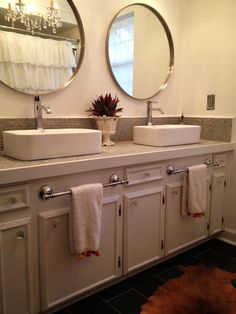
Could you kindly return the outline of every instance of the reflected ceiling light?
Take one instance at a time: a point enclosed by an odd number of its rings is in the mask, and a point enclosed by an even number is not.
[[[35,30],[40,31],[43,29],[51,28],[53,34],[56,34],[56,29],[62,27],[61,19],[58,13],[58,9],[56,5],[53,0],[50,1],[50,6],[46,10],[45,14],[40,13],[32,12],[27,5],[22,2],[22,0],[18,0],[18,2],[15,2],[14,9],[9,1],[8,8],[5,13],[5,20],[11,23],[13,28],[16,21],[20,21],[25,27],[29,31],[33,34]]]

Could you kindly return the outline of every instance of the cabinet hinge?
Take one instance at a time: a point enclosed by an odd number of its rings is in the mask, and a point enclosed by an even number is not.
[[[122,212],[122,207],[123,206],[119,205],[119,210],[118,208],[119,216],[121,216]]]
[[[161,240],[161,250],[165,249],[164,248],[164,242],[165,241]]]
[[[207,230],[210,230],[210,225],[211,224],[207,223]]]
[[[119,255],[118,260],[118,268],[122,267],[121,266],[121,257]]]
[[[224,181],[224,185],[226,188],[227,183],[225,179]]]
[[[224,223],[224,217],[222,215],[222,221],[221,219],[223,225]]]
[[[162,203],[164,206],[165,202],[165,196],[163,194],[162,199]]]

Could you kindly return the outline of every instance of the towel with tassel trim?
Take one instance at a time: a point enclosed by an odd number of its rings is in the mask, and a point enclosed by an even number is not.
[[[74,187],[71,188],[72,196],[71,208],[70,215],[70,245],[72,253],[78,255],[79,258],[88,257],[92,255],[99,256],[100,236],[101,232],[102,214],[103,186],[99,182],[94,184],[87,184]]]
[[[195,218],[205,216],[207,208],[207,167],[204,163],[199,165],[193,166],[187,168],[187,173],[184,173],[182,192],[181,216],[191,216]]]

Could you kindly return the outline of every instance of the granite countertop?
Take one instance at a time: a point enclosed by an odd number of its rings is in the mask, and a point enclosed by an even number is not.
[[[138,164],[148,162],[152,162],[176,158],[192,156],[202,154],[207,154],[233,150],[234,148],[234,142],[221,142],[201,140],[201,142],[196,144],[162,147],[156,147],[133,144],[132,142],[117,142],[115,146],[107,147],[103,147],[101,153],[88,155],[68,157],[31,161],[21,161],[7,157],[2,154],[0,156],[0,184],[8,184],[12,183],[59,175],[63,175],[78,172],[124,166]]]

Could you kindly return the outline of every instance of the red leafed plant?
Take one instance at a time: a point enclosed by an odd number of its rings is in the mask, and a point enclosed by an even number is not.
[[[106,96],[101,95],[96,99],[92,102],[92,107],[85,111],[90,112],[90,115],[104,117],[102,116],[113,117],[118,117],[120,116],[116,114],[124,109],[122,108],[117,108],[117,105],[120,100],[119,99],[117,96],[113,98],[112,99],[111,93],[104,95]]]

